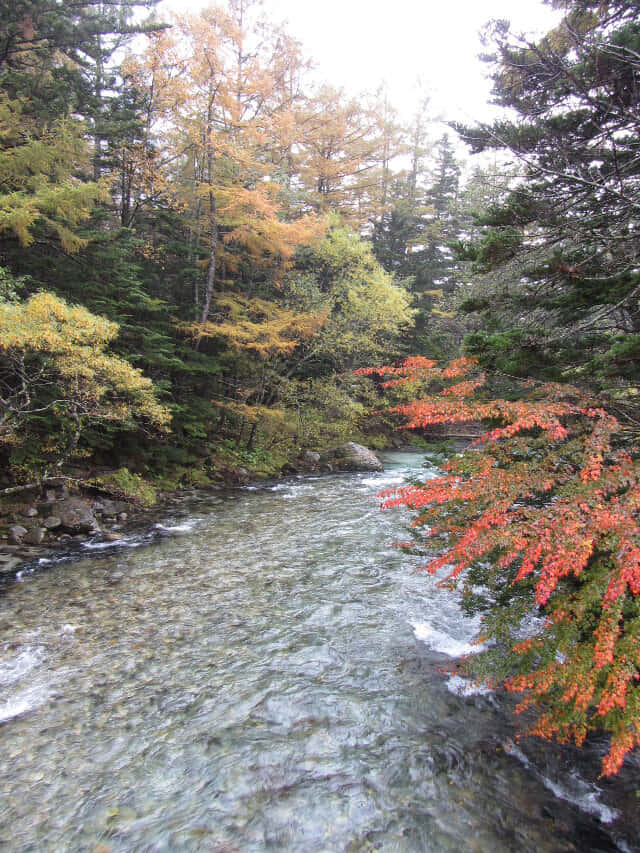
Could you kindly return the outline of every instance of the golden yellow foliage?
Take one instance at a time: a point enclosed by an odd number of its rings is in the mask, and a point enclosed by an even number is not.
[[[280,430],[290,430],[289,416],[286,410],[280,407],[259,405],[250,405],[240,402],[215,400],[215,405],[228,411],[242,418],[249,423],[258,424],[263,432],[268,435]]]
[[[74,176],[78,170],[87,165],[86,148],[78,125],[67,119],[58,119],[48,128],[40,129],[23,114],[23,103],[19,100],[10,100],[5,93],[0,93],[0,221],[0,232],[11,230],[25,247],[33,242],[33,227],[39,222],[44,223],[56,233],[65,251],[76,252],[87,242],[74,231],[78,225],[88,218],[97,200],[107,198],[107,183],[83,183]]]
[[[48,410],[61,415],[73,411],[74,417],[90,421],[107,421],[129,424],[138,419],[146,420],[159,429],[166,429],[170,419],[168,410],[157,401],[152,381],[123,359],[106,352],[106,346],[117,336],[117,325],[80,307],[72,307],[51,293],[41,292],[22,303],[0,303],[0,360],[3,370],[5,393],[0,404],[0,420],[3,440],[14,436],[31,412]]]
[[[262,359],[275,356],[290,355],[302,341],[312,338],[318,331],[326,320],[326,313],[299,313],[266,300],[257,298],[251,299],[235,294],[219,294],[215,300],[215,312],[218,318],[217,322],[208,322],[204,324],[194,324],[188,327],[187,331],[200,338],[221,336],[225,338],[230,346],[253,353]]]

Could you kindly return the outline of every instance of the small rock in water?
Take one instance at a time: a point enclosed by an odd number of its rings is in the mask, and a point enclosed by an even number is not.
[[[122,535],[118,533],[114,532],[108,532],[104,534],[104,540],[108,542],[115,542],[122,539]]]
[[[14,525],[9,528],[8,538],[10,544],[20,544],[27,533],[27,529],[20,525]]]
[[[34,507],[29,507],[22,513],[25,517],[29,518],[33,518],[37,516],[38,512],[36,508]]]
[[[23,538],[23,542],[30,545],[40,545],[43,541],[45,537],[46,533],[46,528],[42,527],[35,527],[31,528]]]
[[[45,528],[49,530],[57,529],[62,526],[62,520],[57,516],[51,514],[43,523]]]

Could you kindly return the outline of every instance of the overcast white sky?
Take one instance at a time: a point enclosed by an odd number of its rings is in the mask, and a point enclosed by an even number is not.
[[[353,93],[375,89],[386,80],[393,103],[406,115],[410,115],[419,97],[418,80],[431,96],[433,108],[446,119],[470,120],[487,118],[489,114],[486,105],[490,96],[490,83],[485,79],[486,68],[476,57],[482,49],[478,32],[490,18],[506,18],[512,22],[512,30],[543,33],[560,17],[540,0],[383,0],[264,0],[264,10],[269,17],[278,22],[288,21],[288,31],[302,42],[308,55],[315,60],[322,78]],[[164,8],[195,12],[210,4],[205,0],[165,0]]]

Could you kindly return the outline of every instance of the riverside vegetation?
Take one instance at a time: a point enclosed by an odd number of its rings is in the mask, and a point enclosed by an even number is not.
[[[302,47],[285,29],[261,18],[259,3],[239,0],[164,22],[155,15],[155,0],[61,4],[52,0],[27,0],[0,8],[0,488],[12,500],[24,490],[79,488],[152,503],[155,489],[207,486],[226,476],[276,475],[301,457],[349,441],[386,446],[402,417],[424,437],[437,423],[486,429],[483,441],[449,462],[443,477],[388,497],[416,510],[411,547],[425,551],[434,570],[450,566],[447,583],[460,586],[464,606],[483,614],[483,636],[493,642],[480,660],[481,676],[505,683],[539,711],[534,733],[582,742],[593,727],[612,736],[602,772],[615,773],[640,743],[640,482],[638,478],[640,267],[638,263],[640,44],[637,4],[620,0],[552,0],[564,13],[561,24],[536,42],[516,37],[502,21],[489,27],[496,100],[510,111],[491,126],[454,128],[475,152],[497,150],[505,156],[493,170],[478,168],[463,182],[450,139],[430,140],[428,107],[422,103],[410,125],[402,125],[383,90],[360,99],[310,81]]]

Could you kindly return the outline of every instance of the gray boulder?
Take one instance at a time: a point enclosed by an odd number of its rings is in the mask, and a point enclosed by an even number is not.
[[[126,510],[127,506],[124,502],[101,497],[99,501],[94,502],[93,506],[94,512],[102,514],[111,517],[115,517],[120,513]]]
[[[333,471],[384,471],[383,465],[373,451],[352,441],[331,450],[321,455],[321,464],[330,466]]]
[[[315,469],[319,464],[321,460],[321,456],[319,453],[312,451],[308,450],[304,452],[301,458],[301,462],[304,467],[310,469]]]
[[[99,527],[96,519],[93,513],[89,502],[80,498],[69,498],[58,503],[56,507],[57,516],[61,522],[61,527],[72,534],[89,533],[98,531]]]

